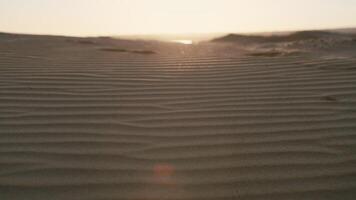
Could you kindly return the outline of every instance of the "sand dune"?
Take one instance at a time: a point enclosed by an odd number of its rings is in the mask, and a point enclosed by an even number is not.
[[[327,31],[298,31],[300,32],[289,33],[291,34],[269,35],[251,35],[231,34],[227,35],[220,38],[217,38],[212,41],[217,42],[259,42],[257,43],[266,42],[290,42],[308,40],[334,39],[347,38],[352,37],[352,35],[351,34],[335,32]]]
[[[274,50],[284,52],[271,55],[267,49],[245,49],[233,43],[204,43],[193,45],[183,45],[168,43],[115,40],[110,38],[75,38],[0,34],[0,200],[107,200],[120,199],[135,200],[143,199],[198,200],[202,199],[287,200],[319,200],[354,199],[356,195],[356,64],[356,45],[335,46],[327,51],[306,51],[299,49],[301,53],[286,53],[288,48]],[[306,32],[292,37],[315,37]]]
[[[354,32],[343,31],[339,30],[334,30],[330,31],[303,31],[288,33],[256,35],[229,34],[222,37],[213,39],[212,42],[219,43],[234,43],[252,50],[249,55],[271,57],[282,55],[295,54],[300,54],[304,52],[311,52],[315,54],[316,52],[325,51],[329,52],[333,50],[336,52],[344,51],[351,51],[354,47],[353,41],[354,35],[353,37]]]

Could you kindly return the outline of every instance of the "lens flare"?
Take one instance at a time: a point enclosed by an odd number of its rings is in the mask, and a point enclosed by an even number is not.
[[[173,184],[172,177],[174,175],[175,171],[175,167],[169,164],[156,164],[153,169],[155,182],[159,184]]]

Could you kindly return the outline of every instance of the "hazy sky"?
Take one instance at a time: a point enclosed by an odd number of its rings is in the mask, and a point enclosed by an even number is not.
[[[356,0],[0,0],[0,31],[10,32],[78,35],[116,35],[139,34],[168,33],[251,32],[260,31],[312,29],[356,26]]]

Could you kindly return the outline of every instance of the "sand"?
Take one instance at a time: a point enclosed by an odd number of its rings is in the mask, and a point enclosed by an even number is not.
[[[108,38],[78,38],[14,35],[2,34],[0,41],[0,200],[156,200],[160,199],[179,200],[225,200],[230,199],[253,200],[353,200],[356,195],[356,44],[352,44],[327,50],[277,54],[252,53],[248,50],[239,49],[235,44],[205,43],[194,45],[184,45],[164,43],[112,40]]]

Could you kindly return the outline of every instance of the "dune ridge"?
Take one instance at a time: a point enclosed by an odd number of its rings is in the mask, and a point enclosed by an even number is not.
[[[299,31],[292,33],[288,34],[272,35],[251,35],[233,34],[229,34],[225,36],[218,38],[213,39],[212,41],[217,42],[253,42],[257,43],[264,42],[288,42],[297,41],[318,39],[337,38],[350,37],[351,35],[352,34],[341,33],[334,31],[335,32],[329,31]]]

